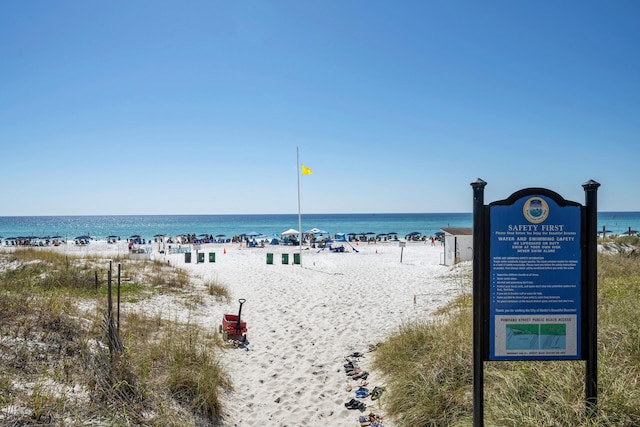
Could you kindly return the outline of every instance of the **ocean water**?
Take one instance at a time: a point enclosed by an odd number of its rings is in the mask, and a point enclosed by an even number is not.
[[[280,215],[146,215],[124,216],[36,216],[0,217],[0,234],[3,238],[33,236],[43,237],[56,235],[66,239],[73,239],[79,236],[88,235],[95,239],[104,240],[109,236],[117,236],[125,239],[133,235],[139,235],[147,239],[159,234],[170,236],[189,234],[223,235],[229,237],[242,234],[259,233],[271,237],[292,228],[299,231],[298,214],[282,214]],[[473,216],[469,213],[454,213],[446,214],[310,214],[302,215],[302,231],[317,228],[330,234],[341,233],[372,233],[377,234],[395,232],[402,237],[408,233],[416,231],[426,235],[432,235],[443,227],[471,227]]]
[[[258,233],[271,237],[291,228],[298,230],[298,214],[282,214],[280,215],[147,215],[115,216],[30,216],[0,217],[0,234],[3,238],[32,236],[43,237],[58,235],[65,239],[71,239],[83,235],[88,235],[95,239],[103,240],[112,235],[125,239],[133,235],[139,235],[148,240],[159,234],[170,236],[189,234],[223,235],[230,237],[241,234]],[[444,227],[472,227],[472,213],[402,213],[392,214],[302,214],[302,231],[316,228],[326,231],[330,234],[341,233],[370,233],[377,234],[395,232],[401,237],[416,231],[428,236],[433,235]],[[640,230],[640,212],[599,212],[598,217],[598,230],[606,229],[607,233],[622,234],[629,229]]]

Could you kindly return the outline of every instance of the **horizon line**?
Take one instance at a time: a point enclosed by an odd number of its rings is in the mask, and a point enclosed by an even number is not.
[[[46,214],[32,214],[10,215],[0,215],[0,218],[25,217],[71,217],[116,216],[242,216],[279,215],[286,216],[288,215],[297,216],[299,213],[156,213],[152,214],[148,213],[123,213],[119,214],[54,214],[50,215]],[[425,214],[473,214],[473,211],[438,211],[434,212],[317,212],[301,213],[303,215],[402,215]],[[630,210],[613,210],[609,211],[596,211],[600,214],[612,213],[613,214],[636,213],[640,213],[640,210],[636,211]]]

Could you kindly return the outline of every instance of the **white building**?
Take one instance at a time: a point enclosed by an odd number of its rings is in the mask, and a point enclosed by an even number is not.
[[[443,228],[441,229],[444,233],[444,265],[450,266],[465,261],[471,261],[473,258],[473,228]]]

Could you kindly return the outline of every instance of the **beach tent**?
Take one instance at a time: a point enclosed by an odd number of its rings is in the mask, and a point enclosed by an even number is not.
[[[290,229],[281,233],[282,240],[285,242],[283,243],[297,245],[300,243],[296,240],[295,236],[299,236],[300,232],[294,229]]]

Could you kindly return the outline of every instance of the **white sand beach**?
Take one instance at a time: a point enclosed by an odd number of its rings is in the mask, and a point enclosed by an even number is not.
[[[384,379],[369,367],[372,357],[369,348],[394,333],[403,323],[427,319],[436,309],[464,291],[460,276],[471,269],[468,262],[453,268],[441,265],[443,248],[439,243],[409,242],[402,250],[396,241],[373,244],[360,243],[354,252],[346,243],[344,254],[305,248],[301,255],[301,265],[293,265],[293,253],[300,253],[297,246],[268,246],[264,248],[248,248],[233,244],[203,244],[199,252],[205,252],[205,263],[198,263],[194,252],[191,263],[186,263],[184,254],[165,255],[154,252],[151,256],[187,269],[205,281],[214,280],[228,288],[233,296],[230,304],[208,301],[194,310],[188,310],[182,305],[174,303],[169,296],[159,297],[139,307],[152,314],[197,323],[217,330],[225,313],[238,314],[239,298],[247,299],[242,308],[242,320],[246,321],[248,345],[244,348],[230,348],[223,351],[222,361],[231,375],[235,389],[223,397],[225,412],[224,426],[359,426],[358,417],[372,412],[384,415],[384,393],[379,400],[359,399],[368,406],[364,412],[346,409],[345,403],[354,398],[358,382],[347,377],[344,367],[346,357],[356,352],[364,353],[357,362],[362,370],[369,372],[366,389],[384,385]],[[96,242],[84,247],[72,245],[60,249],[72,252],[127,252],[126,246]],[[282,264],[282,253],[289,254],[289,264]],[[267,253],[273,253],[273,264],[266,264]],[[209,262],[208,252],[215,252],[215,262]],[[393,425],[391,420],[384,420],[385,427]]]

